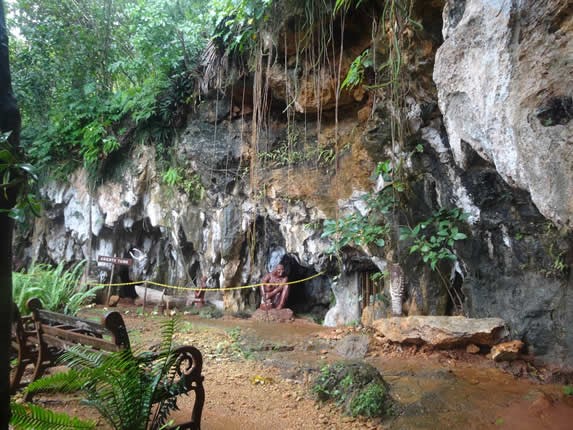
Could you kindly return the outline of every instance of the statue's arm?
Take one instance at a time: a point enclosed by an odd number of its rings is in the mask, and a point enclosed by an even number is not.
[[[287,277],[282,277],[284,278],[279,278],[274,282],[272,284],[272,290],[266,293],[268,298],[271,298],[278,294],[280,294],[287,285],[283,285],[281,284],[285,284],[289,281]]]

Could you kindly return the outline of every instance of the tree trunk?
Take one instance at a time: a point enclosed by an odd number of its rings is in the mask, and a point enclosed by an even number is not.
[[[12,293],[12,244],[13,222],[6,212],[2,211],[0,215],[0,346],[0,430],[8,429],[10,413],[9,376],[10,371],[9,364],[9,351],[11,327]],[[12,131],[9,141],[10,150],[14,153],[19,149],[20,113],[12,89],[9,62],[8,37],[5,22],[3,0],[0,0],[0,132]],[[5,210],[11,209],[15,205],[18,192],[17,187],[7,188],[0,183],[0,209]]]

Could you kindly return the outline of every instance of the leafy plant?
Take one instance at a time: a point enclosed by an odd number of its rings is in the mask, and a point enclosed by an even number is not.
[[[231,349],[234,354],[243,358],[248,359],[253,358],[253,350],[249,347],[244,344],[243,340],[243,336],[240,327],[235,327],[228,330],[227,331],[228,336],[231,338]]]
[[[227,54],[239,55],[249,51],[253,48],[254,44],[258,37],[259,24],[263,21],[268,19],[268,15],[267,6],[270,5],[272,0],[221,0],[214,2],[215,30],[215,37],[226,51]]]
[[[386,388],[380,384],[372,383],[367,385],[364,389],[353,398],[350,403],[350,412],[352,416],[356,416],[375,417],[380,415],[380,411],[381,405],[385,405],[387,401],[387,396],[388,394]]]
[[[205,189],[202,183],[201,178],[198,173],[194,173],[190,176],[186,177],[182,169],[174,167],[170,167],[163,173],[162,178],[163,182],[169,186],[178,188],[189,196],[192,201],[199,201],[203,199],[205,195]]]
[[[175,186],[179,184],[181,182],[182,178],[181,174],[179,169],[173,167],[169,167],[168,170],[163,173],[162,178],[163,182],[168,185],[171,186]]]
[[[342,407],[345,413],[354,416],[364,416],[371,417],[384,416],[390,413],[392,403],[385,383],[376,368],[366,363],[348,362],[339,362],[322,368],[320,373],[314,382],[312,390],[320,401],[332,400]]]
[[[91,430],[97,428],[97,424],[93,421],[81,420],[75,417],[71,417],[63,413],[57,413],[33,404],[20,404],[13,402],[11,404],[11,413],[12,411],[10,426],[16,430],[27,430],[31,429],[42,430],[60,430],[64,429],[83,430]]]
[[[337,254],[342,248],[348,245],[363,246],[374,244],[379,247],[384,247],[390,232],[390,226],[380,217],[390,213],[396,204],[397,195],[405,191],[406,186],[403,182],[393,179],[393,168],[389,159],[378,164],[375,172],[375,176],[382,176],[384,180],[384,185],[380,191],[367,193],[363,198],[366,204],[366,215],[356,212],[335,220],[324,220],[322,237],[331,239],[333,243],[329,251]]]
[[[569,396],[573,396],[573,386],[571,385],[565,385],[564,387],[563,385],[563,390],[562,390],[564,395]]]
[[[173,367],[178,357],[173,352],[173,337],[177,328],[177,320],[172,319],[162,322],[162,339],[160,349],[157,354],[147,352],[135,354],[129,349],[107,354],[97,351],[88,350],[81,346],[74,346],[64,353],[60,361],[71,370],[42,378],[30,384],[27,389],[29,393],[50,392],[82,392],[85,396],[84,403],[95,408],[113,429],[122,430],[136,430],[159,429],[166,424],[169,413],[177,408],[176,396],[185,392],[184,379],[178,379]],[[17,410],[12,412],[17,418],[22,411]],[[28,412],[33,415],[39,415],[35,409]]]
[[[385,238],[389,232],[388,226],[384,225],[378,225],[370,223],[368,217],[357,213],[353,213],[337,220],[324,220],[322,237],[327,237],[333,239],[333,244],[329,250],[331,252],[338,252],[347,245],[366,246],[373,243],[380,247],[385,246]]]
[[[64,261],[55,267],[44,264],[33,264],[26,273],[13,272],[13,297],[15,302],[22,311],[25,307],[26,303],[32,297],[38,297],[46,309],[72,315],[76,314],[83,305],[94,299],[96,292],[104,286],[94,287],[83,291],[79,284],[86,262],[80,261],[69,269],[65,269]]]
[[[223,317],[224,314],[223,311],[216,307],[211,305],[210,305],[202,307],[199,311],[198,314],[201,318],[210,319],[217,319]]]
[[[372,66],[372,61],[370,57],[370,51],[371,50],[367,49],[357,57],[352,62],[345,78],[341,85],[341,89],[351,89],[359,85],[363,82],[364,72],[366,68]]]
[[[38,215],[40,211],[40,204],[35,194],[29,192],[38,180],[36,168],[27,163],[23,163],[13,152],[8,142],[11,132],[0,133],[0,193],[7,193],[10,188],[19,188],[23,186],[24,189],[20,191],[20,197],[17,201],[15,206],[7,211],[11,217],[20,222],[24,222],[27,212],[31,211],[33,214]]]
[[[156,120],[164,121],[169,130],[180,125],[179,121],[186,113],[186,105],[193,102],[194,87],[190,72],[199,64],[199,59],[207,38],[208,17],[205,11],[209,4],[200,0],[154,0],[144,1],[126,0],[78,2],[74,0],[16,0],[9,5],[11,9],[9,25],[18,28],[19,36],[11,44],[14,85],[26,126],[22,134],[22,143],[28,159],[39,169],[54,174],[63,170],[62,179],[72,169],[82,165],[96,171],[101,169],[108,156],[133,139],[123,139],[136,128],[151,131],[147,136],[153,137]],[[160,133],[169,139],[173,133]]]
[[[468,215],[464,213],[458,208],[450,209],[442,208],[429,218],[419,223],[412,229],[406,227],[401,229],[401,233],[400,240],[407,240],[411,239],[414,243],[410,246],[409,251],[411,254],[416,253],[420,254],[424,263],[428,264],[432,270],[436,270],[438,263],[443,260],[457,261],[457,257],[453,250],[455,242],[466,239],[467,235],[459,230],[459,224],[467,219]]]

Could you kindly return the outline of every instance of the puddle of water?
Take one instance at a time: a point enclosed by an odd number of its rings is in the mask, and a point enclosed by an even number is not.
[[[542,385],[523,379],[517,379],[496,368],[474,367],[460,362],[443,364],[432,358],[407,359],[399,358],[386,359],[378,357],[369,362],[377,367],[391,386],[393,396],[397,399],[400,405],[398,414],[386,427],[391,430],[404,429],[505,429],[565,430],[573,428],[573,404],[564,399],[559,385]],[[537,407],[537,413],[535,405],[541,399],[548,400]]]

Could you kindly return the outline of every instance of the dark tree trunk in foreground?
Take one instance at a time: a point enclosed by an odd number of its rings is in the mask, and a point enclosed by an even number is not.
[[[12,242],[13,222],[6,212],[0,212],[0,397],[0,429],[8,429],[10,412],[9,377],[9,347],[10,341],[12,298]],[[11,151],[15,153],[19,145],[20,113],[12,90],[9,63],[8,38],[5,21],[3,0],[0,0],[0,132],[12,131],[9,141]],[[0,209],[10,209],[15,205],[17,194],[17,187],[8,187],[0,182]]]

